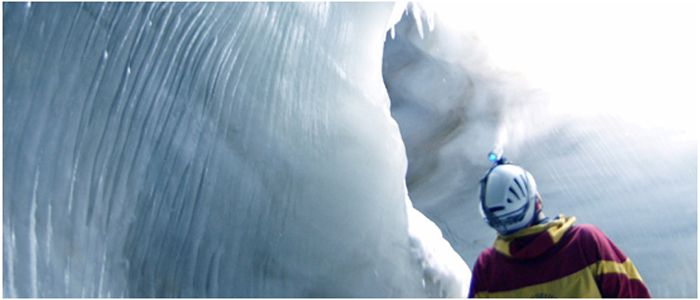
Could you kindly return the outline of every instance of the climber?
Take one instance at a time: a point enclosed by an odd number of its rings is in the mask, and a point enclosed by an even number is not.
[[[503,297],[514,298],[537,297],[562,297],[566,298],[585,297],[622,297],[645,298],[650,297],[648,290],[630,259],[597,228],[591,225],[573,225],[577,218],[560,215],[553,219],[546,217],[542,210],[542,201],[533,176],[521,167],[514,165],[497,153],[489,155],[494,165],[480,181],[480,209],[487,224],[498,232],[493,246],[481,252],[473,267],[469,297]]]

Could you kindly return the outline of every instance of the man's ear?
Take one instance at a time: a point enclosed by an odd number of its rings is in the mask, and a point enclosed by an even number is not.
[[[536,194],[536,203],[535,205],[536,211],[540,211],[543,207],[542,200],[540,195],[538,191]]]

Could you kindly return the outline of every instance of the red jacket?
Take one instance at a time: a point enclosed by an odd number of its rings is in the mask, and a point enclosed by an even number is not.
[[[566,298],[583,297],[621,297],[644,298],[650,297],[649,293],[634,265],[599,229],[590,225],[573,226],[576,217],[566,218],[562,216],[547,223],[534,226],[505,237],[499,235],[493,246],[483,251],[473,266],[471,287],[469,297],[506,297],[510,298],[541,297],[562,297]]]

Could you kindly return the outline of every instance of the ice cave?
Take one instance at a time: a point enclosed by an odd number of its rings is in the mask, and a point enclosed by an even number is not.
[[[496,236],[478,213],[477,181],[490,166],[486,153],[495,145],[535,176],[548,214],[569,214],[604,231],[634,262],[653,297],[697,297],[697,154],[698,4],[694,1],[656,1],[636,3],[615,0],[608,2],[467,1],[438,3],[340,2],[40,2],[3,2],[3,297],[402,297],[466,297],[471,279],[470,266]]]

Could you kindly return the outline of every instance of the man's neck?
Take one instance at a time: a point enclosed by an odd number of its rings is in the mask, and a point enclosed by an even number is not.
[[[550,221],[550,217],[549,219],[541,210],[537,215],[537,216],[534,222],[533,221],[533,225],[537,225],[546,223]]]

